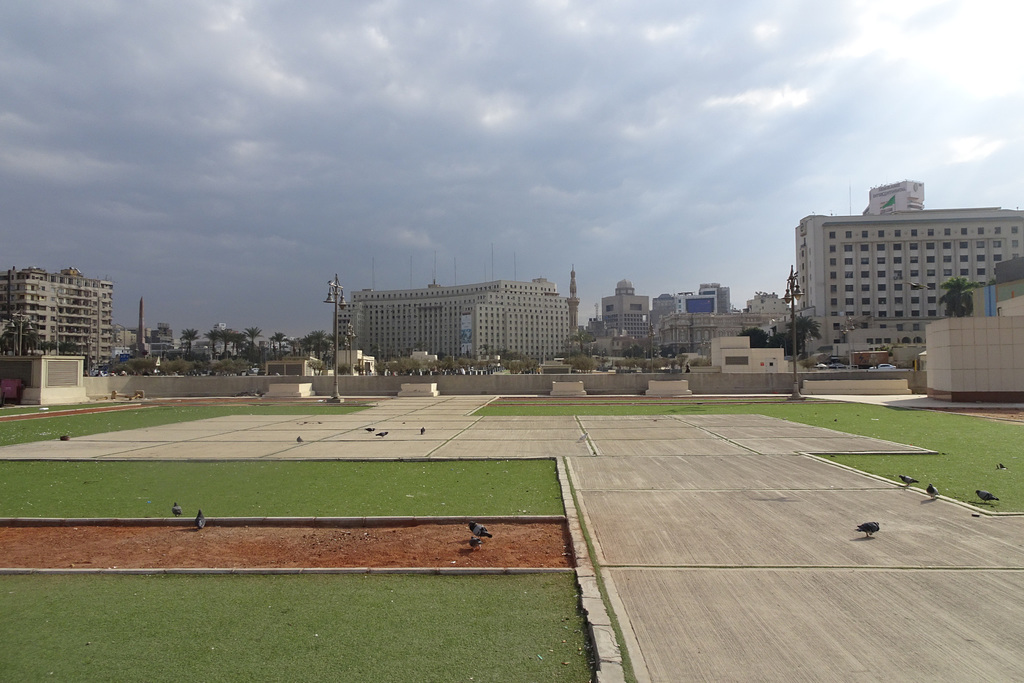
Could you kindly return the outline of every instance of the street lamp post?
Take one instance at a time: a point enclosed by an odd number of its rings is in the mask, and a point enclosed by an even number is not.
[[[344,310],[346,307],[343,288],[336,273],[333,281],[328,281],[328,294],[323,303],[334,304],[333,326],[334,332],[334,352],[333,361],[334,369],[333,393],[328,402],[333,403],[342,403],[339,391],[338,362],[339,339],[338,320],[340,310]]]
[[[797,374],[797,333],[795,319],[796,321],[796,306],[803,293],[800,289],[796,272],[793,266],[791,266],[791,271],[787,281],[787,286],[784,297],[784,301],[790,306],[791,317],[790,334],[792,341],[792,355],[793,389],[789,400],[803,400],[799,390],[799,382]]]

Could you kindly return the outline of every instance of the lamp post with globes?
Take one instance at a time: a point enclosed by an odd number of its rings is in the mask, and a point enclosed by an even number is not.
[[[338,320],[340,310],[344,310],[347,305],[344,298],[344,291],[337,274],[336,274],[333,281],[328,281],[328,294],[323,303],[334,304],[333,326],[334,332],[334,354],[333,358],[334,372],[333,393],[328,402],[333,403],[342,403],[339,391],[338,364],[339,337]]]
[[[797,301],[802,297],[803,293],[800,288],[796,272],[793,266],[791,266],[791,271],[787,281],[787,285],[784,297],[784,301],[790,306],[791,317],[790,334],[792,341],[793,390],[789,400],[803,400],[799,390],[799,382],[797,374],[797,347],[796,310]]]

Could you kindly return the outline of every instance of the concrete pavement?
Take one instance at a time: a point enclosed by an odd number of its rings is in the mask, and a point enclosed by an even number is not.
[[[929,680],[1023,680],[1024,664],[1024,517],[973,517],[969,507],[920,494],[807,454],[815,452],[922,452],[916,448],[753,415],[527,417],[474,417],[472,413],[490,397],[450,397],[380,401],[378,406],[353,415],[228,417],[149,429],[0,448],[0,458],[123,459],[560,457],[578,498],[579,511],[594,546],[594,558],[639,681],[852,681],[917,678]],[[871,540],[853,529],[862,521],[880,521],[881,531]],[[614,681],[614,666],[601,679]]]

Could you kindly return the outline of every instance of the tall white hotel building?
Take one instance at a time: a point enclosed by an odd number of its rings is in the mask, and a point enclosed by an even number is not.
[[[943,317],[943,307],[938,301],[944,292],[939,285],[956,275],[984,283],[994,276],[996,263],[1023,254],[1024,211],[989,208],[924,210],[924,183],[905,181],[871,189],[868,207],[861,216],[806,216],[795,229],[798,276],[804,295],[798,304],[801,314],[818,318],[822,328],[821,346],[831,345],[837,353],[896,343],[921,344],[925,341],[927,324]]]

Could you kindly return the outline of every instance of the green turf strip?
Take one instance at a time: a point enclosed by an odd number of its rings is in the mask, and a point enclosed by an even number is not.
[[[159,461],[0,461],[0,517],[169,517],[172,503],[177,501],[190,517],[200,508],[210,517],[246,516],[533,515],[556,515],[564,512],[553,460],[497,460],[485,461],[389,462],[301,461],[187,462]]]
[[[760,414],[849,433],[912,445],[936,451],[938,455],[828,455],[830,460],[890,479],[899,484],[898,475],[904,474],[920,480],[915,486],[922,489],[932,482],[946,496],[977,504],[981,503],[975,493],[976,489],[988,490],[1000,498],[999,502],[983,506],[994,511],[1024,512],[1024,424],[932,411],[913,410],[861,404],[810,401],[784,404],[714,405],[700,404],[689,399],[674,405],[599,406],[582,404],[574,406],[488,406],[477,411],[477,415],[667,415]],[[1006,465],[1007,470],[996,470],[998,463]]]
[[[0,676],[3,680],[134,681],[386,681],[390,683],[559,681],[584,682],[591,678],[572,574],[535,575],[458,577],[389,575],[221,576],[137,576],[77,575],[0,577]]]
[[[332,406],[321,404],[283,405],[254,405],[228,406],[158,406],[123,409],[81,414],[48,414],[44,417],[0,421],[0,446],[59,438],[62,434],[74,437],[117,431],[152,427],[182,422],[236,415],[329,415],[348,414],[364,410],[366,406]]]

